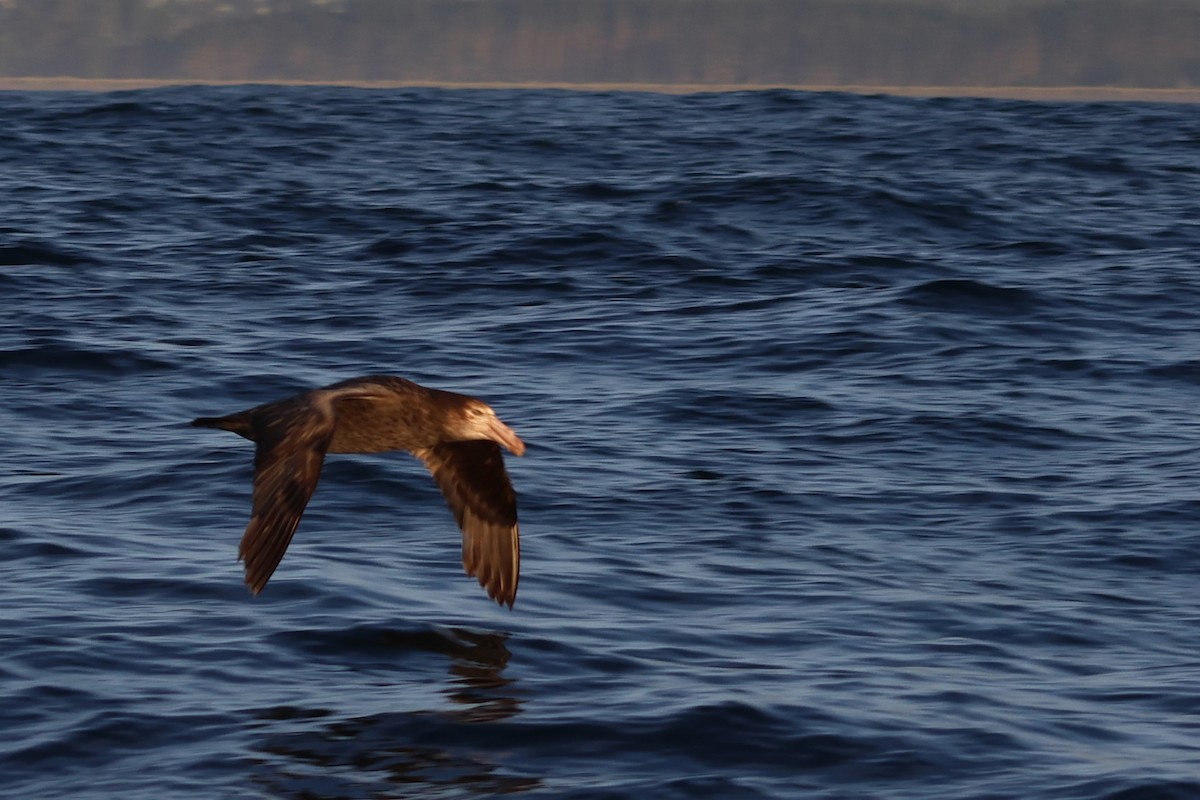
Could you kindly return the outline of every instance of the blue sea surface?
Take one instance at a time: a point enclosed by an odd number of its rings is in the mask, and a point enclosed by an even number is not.
[[[249,87],[177,87],[112,94],[0,92],[0,796],[19,798],[764,798],[943,800],[1184,800],[1200,797],[1200,122],[1194,106],[896,98],[783,92],[686,94]],[[236,549],[250,512],[253,445],[229,433],[188,427],[193,416],[226,414],[347,377],[384,372],[486,399],[530,446],[507,464],[520,501],[523,567],[515,610],[497,607],[461,569],[459,531],[427,472],[409,455],[331,456],[291,548],[261,597],[246,592]]]

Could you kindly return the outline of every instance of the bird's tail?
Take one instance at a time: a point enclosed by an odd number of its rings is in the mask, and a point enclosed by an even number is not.
[[[197,427],[216,428],[233,432],[248,439],[252,439],[249,417],[242,413],[238,413],[223,417],[202,417],[192,420],[191,425]]]

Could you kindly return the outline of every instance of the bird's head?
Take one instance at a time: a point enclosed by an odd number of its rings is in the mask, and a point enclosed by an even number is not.
[[[500,420],[493,409],[483,402],[471,399],[465,405],[462,411],[462,421],[456,432],[460,440],[472,440],[485,439],[494,441],[519,457],[525,453],[525,445],[512,429]]]

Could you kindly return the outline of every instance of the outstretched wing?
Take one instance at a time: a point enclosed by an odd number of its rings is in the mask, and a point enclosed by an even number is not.
[[[463,566],[468,575],[475,577],[493,599],[511,608],[515,600],[519,576],[520,549],[515,495],[505,469],[500,447],[495,442],[483,440],[440,443],[430,448],[417,450],[414,454],[424,462],[441,490],[462,531],[463,539]]]
[[[334,433],[334,418],[328,409],[314,403],[294,402],[261,412],[252,421],[256,444],[252,516],[239,546],[239,558],[245,563],[245,583],[255,595],[261,592],[282,558],[299,523],[302,514],[317,484],[324,458]]]

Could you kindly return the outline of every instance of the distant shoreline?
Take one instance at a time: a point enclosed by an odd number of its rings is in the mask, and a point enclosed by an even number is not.
[[[635,91],[679,94],[780,89],[815,92],[840,92],[860,94],[879,94],[914,97],[966,97],[1027,100],[1092,102],[1105,101],[1200,103],[1200,88],[1062,87],[988,86],[873,86],[849,85],[604,83],[528,82],[339,81],[286,81],[264,80],[222,81],[183,79],[91,79],[68,77],[0,77],[0,91],[77,91],[106,92],[188,85],[225,86],[249,85],[308,86],[337,86],[386,89],[404,88],[491,89],[558,89],[582,91]]]

